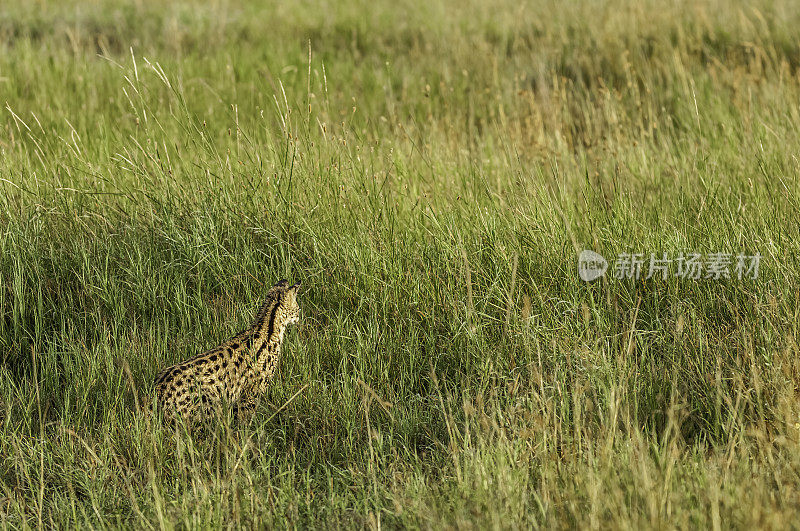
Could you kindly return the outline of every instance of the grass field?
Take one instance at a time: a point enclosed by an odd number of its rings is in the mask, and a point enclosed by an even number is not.
[[[0,6],[0,321],[0,521],[3,527],[177,527],[558,528],[785,527],[800,520],[800,359],[800,228],[800,4],[789,0],[549,1],[350,1],[337,8],[318,0],[279,2],[108,0],[6,3]],[[302,282],[304,320],[289,335],[275,383],[252,423],[242,427],[223,418],[208,434],[174,432],[138,414],[158,370],[223,341],[247,325],[269,287],[281,278]],[[577,253],[586,247],[611,259],[621,253],[760,253],[759,277],[721,280],[604,278],[587,285],[577,275]]]

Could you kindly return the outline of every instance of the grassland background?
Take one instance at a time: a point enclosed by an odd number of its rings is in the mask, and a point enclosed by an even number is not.
[[[800,518],[800,408],[798,402],[800,91],[800,4],[788,0],[615,2],[413,1],[289,2],[66,0],[59,2],[4,2],[0,8],[0,447],[0,522],[3,526],[192,527],[242,526],[389,527],[783,527]],[[289,336],[276,382],[252,425],[221,424],[204,437],[172,433],[136,413],[136,403],[148,399],[156,371],[225,339],[246,325],[269,286],[282,277],[303,282],[304,320]],[[576,250],[587,247],[613,258],[618,252],[759,252],[763,257],[756,281],[604,280],[586,286],[576,275]]]

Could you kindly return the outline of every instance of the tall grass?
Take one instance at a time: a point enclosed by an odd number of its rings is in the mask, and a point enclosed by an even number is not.
[[[0,328],[0,516],[4,527],[535,527],[783,527],[800,514],[798,377],[800,77],[799,7],[789,0],[636,2],[351,2],[335,8],[324,2],[149,2],[71,0],[0,7]],[[245,326],[271,284],[283,277],[303,283],[303,321],[290,335],[275,383],[252,424],[240,427],[225,420],[204,436],[153,425],[136,407],[149,399],[157,370],[216,344]],[[612,258],[620,252],[762,254],[758,279],[579,280],[576,253],[585,247]]]

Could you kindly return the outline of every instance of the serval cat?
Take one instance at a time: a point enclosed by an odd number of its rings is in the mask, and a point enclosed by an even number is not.
[[[282,341],[288,326],[297,323],[300,317],[300,310],[297,299],[300,283],[290,286],[286,280],[281,280],[270,289],[251,326],[220,345],[185,361],[160,371],[155,381],[156,406],[162,410],[165,420],[172,421],[179,417],[192,422],[209,418],[217,408],[232,407],[239,418],[251,416],[259,398],[266,390],[274,374],[280,355]]]

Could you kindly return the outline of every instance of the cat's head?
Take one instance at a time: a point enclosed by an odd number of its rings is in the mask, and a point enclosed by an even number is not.
[[[295,324],[299,322],[301,313],[298,301],[298,294],[301,284],[299,282],[290,286],[287,280],[281,280],[270,289],[268,296],[273,298],[276,302],[277,306],[274,311],[275,316],[280,318],[287,325]]]

